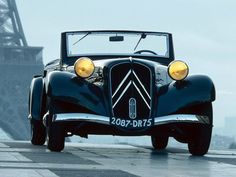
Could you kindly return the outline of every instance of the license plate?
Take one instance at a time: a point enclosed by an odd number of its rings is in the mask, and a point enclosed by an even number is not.
[[[117,118],[112,117],[111,120],[111,124],[114,125],[127,128],[137,128],[148,127],[152,126],[152,119],[148,119],[134,120],[129,120],[125,119]]]

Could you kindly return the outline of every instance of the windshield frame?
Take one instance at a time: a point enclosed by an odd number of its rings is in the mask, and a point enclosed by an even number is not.
[[[145,40],[146,36],[152,36],[158,40],[160,39],[157,39],[163,36],[164,38],[165,44],[162,48],[166,51],[165,52],[164,54],[159,54],[159,57],[168,58],[169,58],[169,38],[168,40],[169,35],[168,34],[153,32],[132,32],[118,31],[120,32],[114,31],[89,31],[87,32],[70,32],[66,33],[66,43],[67,57],[73,57],[81,55],[92,55],[90,54],[97,55],[104,55],[109,54],[109,55],[113,54],[120,55],[134,55],[132,54],[139,55],[146,55],[142,53],[135,53],[135,50],[138,46],[141,41],[141,40]],[[130,38],[133,34],[133,37],[137,36],[138,42],[134,47],[134,51],[132,53],[132,47],[130,46],[129,45],[130,51],[125,52],[118,52],[120,51],[108,53],[103,52],[99,52],[95,51],[96,52],[92,52],[78,53],[71,53],[72,48],[73,46],[78,44],[81,41],[88,36],[93,35],[94,35],[95,38],[97,34],[99,36],[104,36],[103,35],[108,37],[113,35],[116,36],[123,36],[126,38]],[[71,44],[69,44],[70,40],[74,35],[79,37],[78,40],[77,40]],[[160,50],[156,51],[156,49],[152,51],[157,52]],[[151,49],[147,47],[147,51]],[[112,41],[111,46],[114,44]],[[142,36],[145,36],[145,38],[142,38]]]
[[[108,58],[116,58],[120,57],[120,58],[124,57],[128,57],[145,58],[155,61],[157,61],[161,60],[165,62],[169,63],[174,60],[174,50],[173,46],[172,35],[171,33],[163,32],[140,31],[118,30],[98,30],[92,31],[88,30],[86,31],[70,31],[61,33],[61,64],[68,64],[74,62],[71,60],[79,59],[77,58],[85,56],[89,57],[93,57],[91,58],[95,60],[97,59]],[[84,54],[76,56],[68,56],[67,51],[67,34],[84,33],[82,34],[88,33],[92,32],[91,33],[95,32],[97,33],[101,32],[101,33],[105,32],[109,32],[120,33],[120,32],[125,33],[135,33],[142,34],[144,33],[148,35],[148,34],[167,35],[168,41],[167,40],[168,52],[169,56],[168,57],[164,57],[156,55],[144,54],[136,54],[128,53],[130,54],[114,53],[110,54],[112,53],[106,54],[108,53],[100,54],[94,54],[88,53],[90,54]]]

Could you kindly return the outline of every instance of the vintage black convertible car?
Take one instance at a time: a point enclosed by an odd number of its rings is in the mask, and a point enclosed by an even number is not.
[[[86,137],[90,134],[129,136],[139,136],[146,135],[150,136],[154,149],[163,149],[167,146],[169,137],[173,137],[180,142],[188,144],[189,152],[193,155],[204,155],[208,150],[211,138],[213,122],[212,103],[215,99],[215,86],[209,77],[202,75],[189,75],[189,69],[186,63],[175,59],[171,33],[138,31],[87,31],[65,32],[61,34],[61,58],[48,63],[45,67],[43,75],[34,77],[31,84],[29,96],[29,118],[32,130],[31,142],[35,145],[43,145],[47,138],[47,147],[52,151],[61,151],[64,147],[65,137],[75,135]]]

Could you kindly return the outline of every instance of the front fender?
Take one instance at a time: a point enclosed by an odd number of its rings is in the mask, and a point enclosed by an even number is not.
[[[46,93],[49,98],[53,100],[59,100],[65,102],[72,103],[76,105],[82,106],[86,108],[91,111],[100,115],[108,116],[107,107],[106,99],[105,98],[104,94],[103,87],[98,86],[91,83],[83,79],[77,77],[75,74],[64,71],[54,71],[49,73],[45,80],[46,84]]]
[[[157,90],[157,104],[156,115],[158,116],[162,116],[166,115],[171,114],[189,106],[191,106],[195,104],[199,104],[207,102],[211,102],[215,100],[215,89],[214,85],[212,81],[209,77],[202,75],[193,75],[195,76],[190,76],[185,79],[184,81],[180,81],[176,82],[174,81],[171,83],[158,89]]]
[[[43,91],[43,78],[41,77],[36,77],[32,79],[30,87],[29,96],[29,118],[32,119],[37,120],[41,120],[42,107]]]

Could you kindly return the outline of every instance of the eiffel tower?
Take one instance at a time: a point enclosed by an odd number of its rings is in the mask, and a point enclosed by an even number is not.
[[[28,139],[30,135],[29,123],[27,119],[28,109],[27,110],[28,96],[28,92],[31,80],[34,74],[35,75],[41,74],[43,70],[42,53],[42,47],[36,47],[28,46],[27,41],[25,37],[23,29],[17,8],[15,0],[0,0],[0,96],[0,126],[1,130],[5,131],[12,139]]]
[[[0,0],[0,63],[4,62],[5,63],[11,63],[11,62],[15,63],[16,61],[20,63],[25,62],[29,62],[36,63],[34,62],[42,63],[42,48],[40,47],[29,47],[26,40],[21,22],[17,8],[15,0]]]

